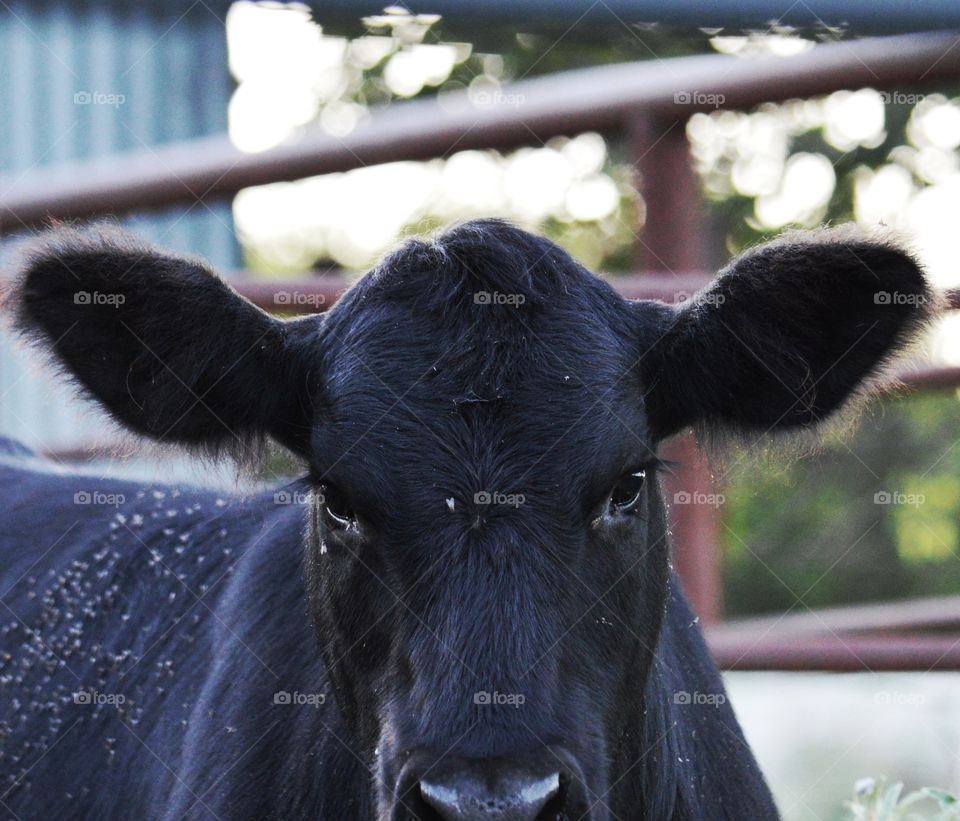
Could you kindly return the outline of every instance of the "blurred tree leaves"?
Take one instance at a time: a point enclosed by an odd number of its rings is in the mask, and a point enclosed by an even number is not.
[[[855,434],[830,434],[819,452],[785,461],[774,451],[731,458],[720,535],[724,548],[725,611],[732,615],[960,592],[960,562],[957,554],[960,519],[960,400],[952,394],[919,395],[888,401],[862,419]]]

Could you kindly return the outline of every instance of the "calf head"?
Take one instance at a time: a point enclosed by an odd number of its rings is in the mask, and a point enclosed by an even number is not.
[[[305,546],[307,592],[322,655],[356,752],[370,768],[373,799],[382,818],[476,819],[607,818],[633,758],[645,684],[656,651],[668,584],[665,508],[656,479],[660,441],[691,425],[754,433],[812,427],[837,408],[895,352],[923,319],[930,296],[916,261],[890,242],[835,231],[793,236],[756,248],[732,263],[707,290],[680,307],[623,299],[553,244],[496,221],[464,224],[431,241],[409,241],[360,281],[328,314],[287,322],[270,317],[238,296],[200,262],[166,255],[113,234],[54,232],[33,246],[10,298],[20,330],[50,350],[73,381],[126,427],[154,439],[216,453],[245,454],[269,436],[303,457],[315,488]]]

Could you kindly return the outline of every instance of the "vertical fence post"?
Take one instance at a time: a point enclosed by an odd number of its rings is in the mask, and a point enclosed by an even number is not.
[[[637,241],[637,255],[641,271],[670,275],[702,270],[704,266],[704,227],[702,219],[699,183],[691,163],[685,131],[686,117],[679,112],[672,116],[638,115],[631,126],[631,138],[639,184],[646,206],[646,218]],[[703,623],[714,623],[719,619],[721,608],[720,556],[718,547],[716,507],[705,502],[704,497],[712,492],[712,477],[705,459],[698,451],[691,434],[683,434],[668,444],[664,456],[679,463],[675,476],[668,476],[664,484],[665,495],[670,509],[674,563],[692,607]]]

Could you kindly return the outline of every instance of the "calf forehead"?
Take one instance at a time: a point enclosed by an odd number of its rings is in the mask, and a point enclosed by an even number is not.
[[[591,392],[608,391],[619,381],[630,376],[631,349],[603,319],[543,308],[534,313],[507,315],[504,309],[499,316],[485,317],[481,311],[453,319],[431,316],[405,305],[394,305],[378,312],[374,323],[360,317],[356,331],[333,343],[334,367],[326,386],[333,401],[360,391],[404,398],[425,407],[437,402],[461,405],[508,399],[519,408],[528,393],[549,389],[560,400],[580,397],[571,387]]]
[[[357,307],[350,325],[330,343],[325,395],[317,435],[323,470],[337,462],[337,472],[402,476],[410,492],[428,486],[468,495],[478,490],[529,491],[555,480],[558,471],[590,472],[619,457],[619,450],[645,438],[640,392],[633,369],[636,347],[623,338],[602,310],[586,310],[571,297],[558,296],[554,302],[528,310],[522,307],[478,306],[459,315],[431,313],[410,299]]]
[[[641,391],[633,367],[644,349],[638,333],[636,311],[606,283],[589,273],[556,245],[494,220],[462,225],[429,242],[411,241],[381,263],[329,313],[322,332],[322,393],[314,436],[315,453],[322,471],[334,464],[367,475],[378,472],[420,483],[435,477],[484,485],[525,475],[528,481],[565,469],[585,473],[584,459],[607,460],[619,439],[644,439]]]

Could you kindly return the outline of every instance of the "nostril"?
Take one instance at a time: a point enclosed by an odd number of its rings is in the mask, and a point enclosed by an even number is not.
[[[443,821],[549,821],[563,817],[563,799],[561,793],[561,780],[558,772],[543,777],[524,779],[507,779],[491,789],[473,778],[458,778],[442,781],[433,781],[426,779],[420,780],[420,794],[423,801]]]
[[[558,787],[548,798],[539,812],[535,817],[535,821],[565,821],[569,818],[577,817],[581,818],[585,817],[578,811],[575,816],[568,816],[570,809],[568,798],[569,780],[564,773],[558,776]]]

